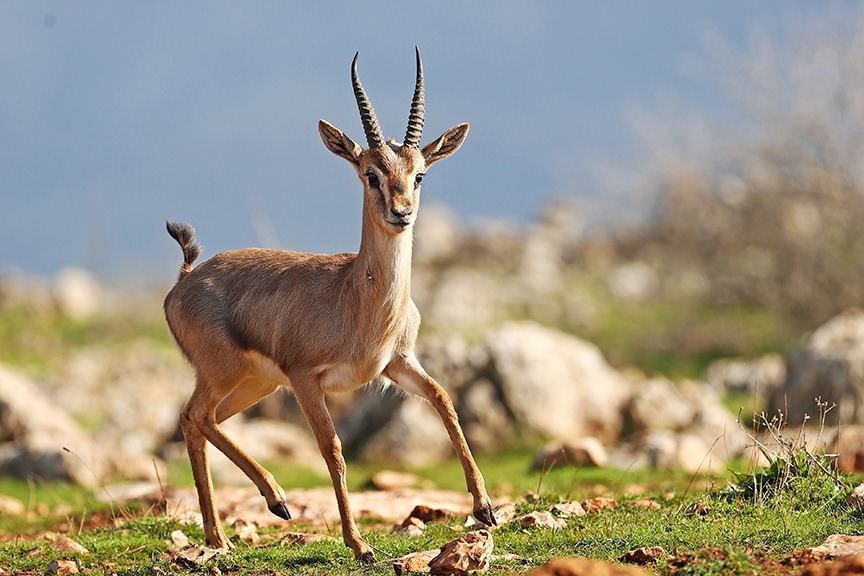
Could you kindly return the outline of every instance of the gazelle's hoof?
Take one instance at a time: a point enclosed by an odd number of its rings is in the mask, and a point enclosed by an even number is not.
[[[279,502],[269,507],[269,510],[275,515],[281,518],[286,520],[290,520],[291,516],[286,504],[283,502]]]
[[[495,519],[492,503],[479,507],[473,511],[473,516],[480,522],[489,526],[496,526],[497,522]]]
[[[361,562],[367,565],[374,565],[377,561],[373,551],[362,553],[358,559]]]
[[[227,552],[234,548],[234,545],[224,534],[221,538],[217,537],[212,539],[207,538],[207,545],[216,550]]]

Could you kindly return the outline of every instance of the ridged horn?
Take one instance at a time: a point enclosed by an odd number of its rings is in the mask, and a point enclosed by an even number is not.
[[[351,74],[354,93],[360,113],[361,119],[369,148],[376,148],[383,147],[386,143],[376,115],[361,83],[357,71],[357,62],[359,55],[357,51],[353,60]]]
[[[419,48],[415,46],[416,58],[416,83],[409,116],[407,131],[403,145],[419,149],[425,117],[425,103],[424,86],[422,64]]]

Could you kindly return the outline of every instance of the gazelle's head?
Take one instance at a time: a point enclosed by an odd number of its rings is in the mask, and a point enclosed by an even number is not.
[[[407,132],[403,143],[385,140],[374,110],[357,75],[357,61],[359,53],[355,55],[352,65],[352,83],[368,145],[366,150],[353,141],[340,130],[324,120],[319,120],[319,131],[326,147],[335,154],[349,161],[354,167],[364,186],[365,204],[378,218],[376,224],[391,233],[398,234],[414,223],[419,205],[420,183],[428,167],[458,150],[468,133],[469,125],[464,123],[452,128],[435,140],[421,148],[420,142],[425,116],[423,75],[419,48],[416,52],[417,72],[415,89],[409,116]]]

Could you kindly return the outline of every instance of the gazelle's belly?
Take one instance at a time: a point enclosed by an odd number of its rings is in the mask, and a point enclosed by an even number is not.
[[[338,361],[322,364],[314,367],[308,373],[317,378],[323,392],[342,392],[354,390],[379,377],[392,359],[393,355],[392,351],[387,350],[358,361]],[[277,363],[267,356],[254,351],[246,351],[244,354],[248,363],[247,378],[270,383],[274,385],[293,388],[290,378]]]
[[[340,362],[322,365],[317,367],[312,371],[319,376],[320,385],[325,392],[351,391],[363,385],[380,376],[392,358],[389,352],[361,362]]]

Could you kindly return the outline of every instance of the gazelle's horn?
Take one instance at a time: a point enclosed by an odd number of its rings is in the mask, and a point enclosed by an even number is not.
[[[419,149],[425,117],[425,105],[424,86],[422,64],[419,48],[415,46],[416,56],[416,82],[408,122],[408,126],[403,145]]]
[[[377,117],[361,83],[357,71],[357,62],[359,55],[358,51],[353,59],[351,72],[352,78],[352,82],[355,98],[357,102],[364,130],[369,148],[376,148],[383,147],[386,142],[379,124]]]

